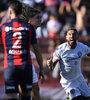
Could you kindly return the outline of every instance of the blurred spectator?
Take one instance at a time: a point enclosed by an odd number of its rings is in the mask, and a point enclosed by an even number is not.
[[[86,21],[85,19],[86,23],[86,30],[89,37],[90,35],[90,14],[88,15],[86,15]]]
[[[65,9],[66,11],[69,12],[71,11],[71,7],[69,2],[68,1],[65,1],[61,2],[61,3],[59,7],[59,13],[60,15],[64,14]]]
[[[53,40],[55,39],[49,39],[48,44],[48,51],[47,51],[50,57],[52,57],[53,53],[54,52],[56,47],[59,45],[60,45],[61,41],[60,43],[60,40],[55,40],[57,39]]]
[[[44,4],[44,0],[35,0],[35,5],[33,6],[43,12],[45,7]]]
[[[52,38],[50,41],[49,39],[48,48],[48,53],[51,54],[51,57],[55,49],[55,42]]]
[[[81,5],[84,5],[85,6],[87,10],[86,15],[86,21],[85,19],[86,25],[86,30],[88,35],[90,36],[90,2],[89,4],[90,0],[82,0]]]
[[[61,17],[62,15],[64,22],[65,20],[65,22],[61,31],[60,32],[60,36],[64,37],[67,29],[71,26],[74,26],[75,24],[76,16],[75,18],[75,13],[72,8],[70,2],[68,0],[64,0],[63,3],[62,1],[59,7],[59,13]]]
[[[61,43],[61,41],[60,40],[56,40],[55,43],[55,48],[57,48]]]
[[[2,19],[1,23],[3,23],[9,20],[9,16],[8,11],[4,11],[6,12]]]
[[[83,22],[85,22],[86,8],[84,5],[80,5],[81,0],[72,0],[72,5],[74,12],[75,10],[76,16],[76,28],[81,36],[86,36],[87,34],[87,32],[85,28],[85,23]]]
[[[46,27],[46,23],[48,19],[48,15],[45,11],[45,9],[44,0],[35,0],[35,6],[33,6],[41,11],[41,15],[42,19],[41,17],[42,21],[42,25],[36,30],[37,36],[38,38],[43,37],[48,37],[48,33]]]
[[[7,10],[8,6],[7,5],[7,0],[0,0],[0,12]]]
[[[38,27],[36,31],[37,37],[38,38],[43,38],[41,37],[47,38],[48,36],[48,32],[46,26],[46,24],[42,24],[39,28]]]
[[[1,12],[0,13],[0,23],[3,23],[3,21],[2,21],[4,16],[6,15],[7,11],[6,10]]]
[[[7,0],[1,0],[0,3],[0,23],[2,23],[2,18],[6,15],[7,11]]]
[[[55,14],[51,14],[49,17],[49,19],[47,23],[48,36],[51,38],[53,38],[59,36],[59,32],[61,28],[62,24],[60,23],[57,15]]]
[[[87,15],[90,15],[90,2],[89,4],[90,0],[81,0],[81,5],[84,5],[86,7],[87,11]]]
[[[59,0],[45,0],[45,9],[47,13],[48,11],[48,14],[57,14],[58,12],[59,2],[60,4]]]
[[[20,2],[30,5],[32,7],[34,7],[34,2],[35,4],[34,0],[19,0]]]

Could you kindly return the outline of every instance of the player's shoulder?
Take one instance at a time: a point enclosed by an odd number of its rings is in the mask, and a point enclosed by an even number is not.
[[[57,48],[57,50],[64,50],[66,48],[67,44],[67,42],[60,44]]]
[[[63,48],[67,46],[67,42],[66,42],[64,43],[63,43],[58,46],[59,48]]]
[[[77,42],[78,46],[80,47],[87,46],[85,44],[81,42]]]
[[[78,47],[77,45],[78,49],[81,49],[82,51],[85,50],[83,51],[90,50],[90,47],[83,43],[79,42],[78,43]]]

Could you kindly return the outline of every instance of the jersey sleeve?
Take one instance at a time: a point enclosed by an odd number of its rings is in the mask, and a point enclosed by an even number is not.
[[[35,28],[31,25],[32,37],[31,44],[33,44],[37,43],[36,33]]]
[[[82,47],[83,55],[86,55],[90,53],[90,47],[86,46],[88,45],[84,45],[82,46],[83,48]]]
[[[55,52],[53,54],[53,60],[54,62],[58,60],[59,62],[60,58],[60,48],[58,48],[60,47],[56,48]]]

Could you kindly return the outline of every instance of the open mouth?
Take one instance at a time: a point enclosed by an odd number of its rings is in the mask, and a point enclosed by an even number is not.
[[[74,39],[70,39],[70,41],[74,41]]]
[[[74,40],[69,40],[72,42],[74,42]]]
[[[75,41],[74,40],[70,40],[70,42],[72,45]]]

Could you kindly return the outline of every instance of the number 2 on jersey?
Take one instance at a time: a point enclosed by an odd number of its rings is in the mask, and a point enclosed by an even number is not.
[[[21,32],[14,32],[13,37],[16,37],[18,34],[18,39],[17,39],[12,47],[13,48],[21,48],[21,45],[18,44],[22,38]]]

